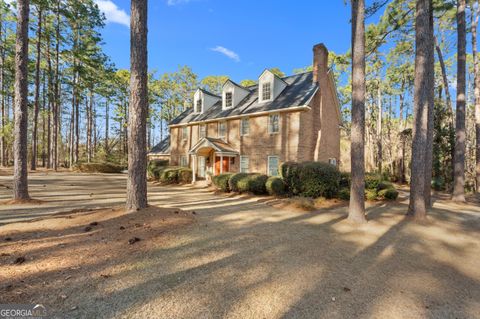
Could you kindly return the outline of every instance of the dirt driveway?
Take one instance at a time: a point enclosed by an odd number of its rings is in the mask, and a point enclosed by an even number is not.
[[[60,318],[480,318],[480,207],[474,204],[458,205],[438,199],[428,225],[419,225],[403,219],[406,202],[373,204],[368,210],[369,223],[358,228],[345,221],[346,207],[341,207],[312,212],[279,209],[269,205],[268,201],[248,197],[215,195],[202,188],[150,186],[150,203],[182,209],[189,220],[165,236],[160,226],[153,225],[154,220],[171,220],[164,216],[175,216],[175,210],[144,215],[149,224],[143,232],[151,234],[148,239],[131,246],[126,245],[120,253],[108,253],[110,247],[124,243],[136,231],[134,217],[125,217],[132,219],[129,236],[106,229],[118,229],[117,216],[106,215],[88,243],[82,228],[56,229],[54,218],[32,223],[32,233],[44,229],[36,238],[16,230],[21,224],[0,225],[0,238],[10,235],[10,242],[0,242],[0,251],[9,255],[0,258],[0,265],[8,276],[0,278],[0,296],[9,296],[8,301],[44,303]],[[82,175],[70,177],[60,174],[33,177],[32,196],[53,201],[34,209],[32,215],[47,214],[46,207],[66,207],[63,197],[72,199],[80,205],[109,205],[123,201],[124,176]],[[26,254],[28,261],[20,265],[12,265],[12,259],[19,254]],[[2,209],[2,216],[15,219],[15,209]],[[99,216],[79,216],[84,224],[96,220]],[[59,252],[62,244],[66,245],[63,255]],[[55,277],[55,283],[47,282],[50,277]],[[6,196],[8,190],[2,190],[1,195]],[[90,201],[90,191],[95,202]]]

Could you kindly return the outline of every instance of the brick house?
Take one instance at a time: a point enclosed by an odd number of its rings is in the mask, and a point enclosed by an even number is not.
[[[328,51],[322,43],[313,47],[313,71],[281,78],[266,70],[259,76],[258,85],[243,87],[230,80],[224,84],[221,97],[199,88],[195,93],[192,107],[187,109],[169,124],[170,134],[168,143],[164,143],[163,153],[167,153],[165,144],[169,144],[170,165],[190,166],[195,173],[194,179],[227,172],[256,172],[271,175],[278,175],[279,164],[286,161],[323,161],[337,165],[340,155],[340,108],[333,76],[328,67]]]

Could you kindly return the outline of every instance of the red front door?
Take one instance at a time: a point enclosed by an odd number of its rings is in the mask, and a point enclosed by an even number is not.
[[[218,156],[216,156],[215,159],[215,175],[219,175],[220,173],[221,158]],[[223,173],[225,173],[229,171],[229,158],[227,157],[223,157],[223,161],[222,165]]]

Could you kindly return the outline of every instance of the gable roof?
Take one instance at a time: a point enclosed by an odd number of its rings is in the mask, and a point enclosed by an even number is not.
[[[198,150],[204,147],[210,147],[214,149],[217,153],[234,154],[238,154],[238,153],[231,145],[227,143],[223,140],[218,138],[206,137],[204,137],[193,146],[189,152],[191,154],[195,154],[197,150]]]
[[[180,125],[195,122],[199,122],[213,120],[223,118],[273,111],[278,111],[293,108],[297,108],[301,106],[307,106],[312,98],[319,88],[317,83],[313,83],[313,72],[307,72],[282,78],[288,85],[278,96],[275,100],[264,103],[259,103],[258,98],[258,85],[248,87],[244,88],[250,92],[236,107],[226,109],[222,109],[222,101],[220,100],[203,113],[194,113],[192,108],[188,108],[176,118],[169,123],[169,125]]]
[[[170,136],[166,136],[161,142],[156,145],[150,150],[149,154],[163,154],[167,155],[170,154]]]
[[[198,88],[199,91],[207,95],[217,98],[221,99],[221,97],[206,90],[201,88]]]

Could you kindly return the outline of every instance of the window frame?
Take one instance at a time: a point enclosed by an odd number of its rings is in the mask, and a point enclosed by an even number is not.
[[[272,82],[268,81],[261,83],[262,88],[261,93],[261,102],[267,102],[272,100]],[[265,86],[268,85],[269,98],[265,98]]]
[[[201,113],[202,111],[203,103],[202,98],[198,98],[195,103],[195,113]]]
[[[187,140],[188,132],[188,126],[183,126],[181,129],[181,137],[182,141],[183,141]]]
[[[280,132],[280,114],[278,113],[274,113],[276,114],[270,114],[268,118],[268,133],[271,134],[279,134]],[[276,116],[278,117],[277,127],[277,131],[273,131],[272,117],[273,117]]]
[[[241,155],[240,157],[239,168],[240,173],[249,173],[250,168],[249,161],[249,156],[245,155]],[[244,170],[243,162],[246,158],[246,170]]]
[[[227,121],[219,121],[217,127],[217,137],[220,138],[226,138],[227,134]],[[223,123],[224,125],[224,134],[222,137],[220,128]]]
[[[329,164],[334,166],[337,167],[338,163],[337,159],[335,158],[329,158],[328,161]]]
[[[207,136],[207,128],[205,124],[201,124],[197,127],[199,127],[198,136],[199,134],[199,139],[204,138]],[[202,127],[204,132],[203,133],[203,137],[202,134]]]
[[[279,166],[280,162],[280,157],[277,155],[269,155],[267,158],[267,174],[268,176],[272,176],[276,177],[280,176]],[[276,158],[277,160],[276,171],[276,175],[271,174],[270,160],[273,158]]]
[[[232,91],[228,91],[226,92],[225,93],[225,108],[229,108],[233,107],[233,93]],[[228,101],[227,97],[230,96],[230,105],[228,105]]]
[[[240,120],[240,136],[248,136],[250,132],[250,119],[249,117],[245,117]],[[244,122],[245,120],[248,124],[247,129],[248,129],[246,133],[244,133]]]
[[[180,158],[180,163],[179,163],[181,167],[188,167],[188,157],[185,155],[181,155]],[[185,163],[183,163],[183,160],[185,160]]]

